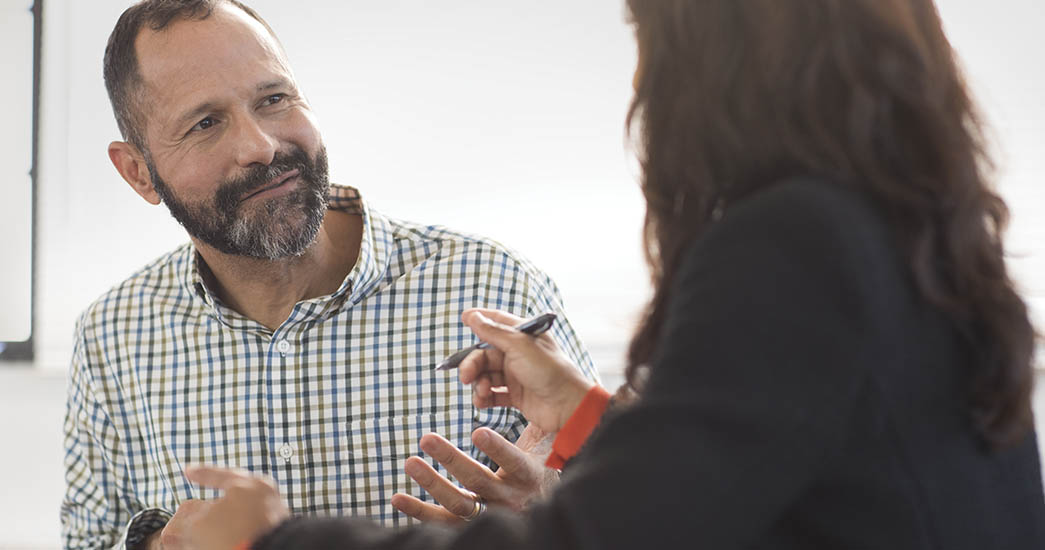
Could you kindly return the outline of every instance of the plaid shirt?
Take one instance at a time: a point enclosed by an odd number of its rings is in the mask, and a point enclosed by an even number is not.
[[[224,306],[204,285],[197,267],[198,256],[188,244],[155,261],[98,299],[82,316],[77,326],[64,430],[67,489],[61,515],[66,548],[104,548],[135,544],[164,524],[183,500],[215,498],[218,492],[189,484],[182,471],[187,465],[203,463],[243,468],[273,476],[293,514],[362,515],[392,526],[409,521],[388,504],[395,491],[429,498],[403,471],[403,460],[420,452],[418,441],[424,433],[437,432],[480,460],[469,433],[485,425],[515,440],[526,422],[514,409],[479,410],[472,407],[470,389],[457,381],[457,372],[433,372],[434,364],[475,340],[459,320],[460,312],[473,305],[506,310],[526,318],[547,310],[561,314],[551,333],[565,352],[593,379],[597,378],[591,362],[564,316],[558,290],[546,275],[494,242],[432,226],[422,226],[391,220],[368,208],[355,189],[334,186],[329,207],[362,215],[364,230],[358,261],[336,293],[297,303],[288,319],[274,332]]]

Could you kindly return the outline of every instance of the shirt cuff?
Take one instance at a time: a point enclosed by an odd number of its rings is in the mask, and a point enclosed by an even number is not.
[[[129,550],[136,550],[139,545],[150,535],[165,526],[174,515],[164,509],[154,508],[140,511],[131,519],[125,532],[123,542],[119,547]]]
[[[577,454],[599,422],[610,401],[610,394],[599,385],[595,385],[590,390],[559,432],[552,445],[552,451],[545,463],[547,467],[561,470],[570,459]]]

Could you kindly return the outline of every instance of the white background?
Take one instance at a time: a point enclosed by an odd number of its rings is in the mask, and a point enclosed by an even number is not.
[[[333,180],[356,186],[380,209],[392,215],[491,235],[526,254],[558,280],[575,325],[608,371],[618,369],[621,350],[648,289],[638,241],[642,210],[633,165],[624,145],[623,126],[635,56],[630,29],[623,23],[623,7],[618,0],[532,0],[525,2],[479,0],[340,2],[258,0],[253,4],[282,38],[302,85],[317,112],[329,149]],[[186,239],[162,207],[151,207],[129,190],[108,162],[104,147],[118,136],[101,80],[101,54],[114,21],[128,0],[46,1],[38,259],[37,349],[41,368],[65,369],[75,317],[92,299],[152,259]],[[1041,153],[1045,128],[1045,61],[1037,32],[1045,21],[1038,0],[942,0],[940,11],[995,133],[1000,187],[1014,212],[1009,241],[1013,269],[1034,308],[1037,324],[1045,326],[1045,157]]]
[[[492,235],[531,258],[559,281],[570,316],[609,379],[618,372],[635,313],[648,292],[639,241],[642,209],[632,162],[624,146],[623,129],[635,52],[620,0],[470,0],[296,1],[256,0],[251,2],[280,35],[304,90],[316,110],[328,146],[333,180],[359,187],[378,208],[390,215]],[[55,546],[61,485],[61,376],[68,363],[75,317],[90,301],[152,259],[186,240],[162,207],[149,207],[122,182],[104,154],[107,143],[119,137],[101,80],[101,60],[107,36],[128,0],[46,0],[40,156],[36,330],[38,377],[0,373],[0,439],[8,445],[0,459],[0,547]],[[1033,306],[1038,326],[1045,328],[1045,102],[1045,48],[1040,34],[1045,22],[1040,0],[939,0],[948,33],[967,66],[969,79],[993,126],[999,163],[997,182],[1014,213],[1010,234],[1011,266]],[[6,239],[17,234],[17,218],[3,215],[13,185],[25,170],[17,160],[0,184],[0,226]],[[4,88],[28,89],[32,81],[4,64]],[[19,286],[16,274],[27,267],[15,262],[0,269],[0,288]],[[12,51],[31,35],[22,31],[0,35],[0,51]],[[27,118],[5,101],[2,133]],[[27,0],[0,0],[6,30],[9,12],[22,14]],[[17,308],[3,296],[0,322],[17,321]],[[1,145],[27,143],[28,135],[3,133]]]

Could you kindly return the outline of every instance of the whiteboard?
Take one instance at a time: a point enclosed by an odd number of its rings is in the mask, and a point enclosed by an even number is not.
[[[3,42],[0,48],[0,67],[4,68],[5,84],[0,87],[0,105],[4,106],[0,131],[0,164],[4,169],[0,178],[0,342],[21,342],[30,339],[32,323],[32,182],[30,174],[32,155],[33,30],[33,20],[30,1],[0,2],[0,36]]]

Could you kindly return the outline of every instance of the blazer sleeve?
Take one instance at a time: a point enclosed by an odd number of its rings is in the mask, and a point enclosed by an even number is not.
[[[565,474],[553,497],[521,517],[488,513],[454,534],[440,531],[425,544],[415,528],[389,534],[357,521],[338,523],[328,535],[331,548],[564,548],[603,549],[675,546],[722,549],[745,548],[760,539],[812,483],[843,437],[873,360],[891,297],[880,295],[878,273],[896,266],[894,255],[873,215],[857,197],[819,183],[781,184],[735,206],[693,244],[676,279],[667,320],[644,396],[634,405],[606,420]],[[286,542],[308,532],[308,522],[300,522],[277,536]]]

